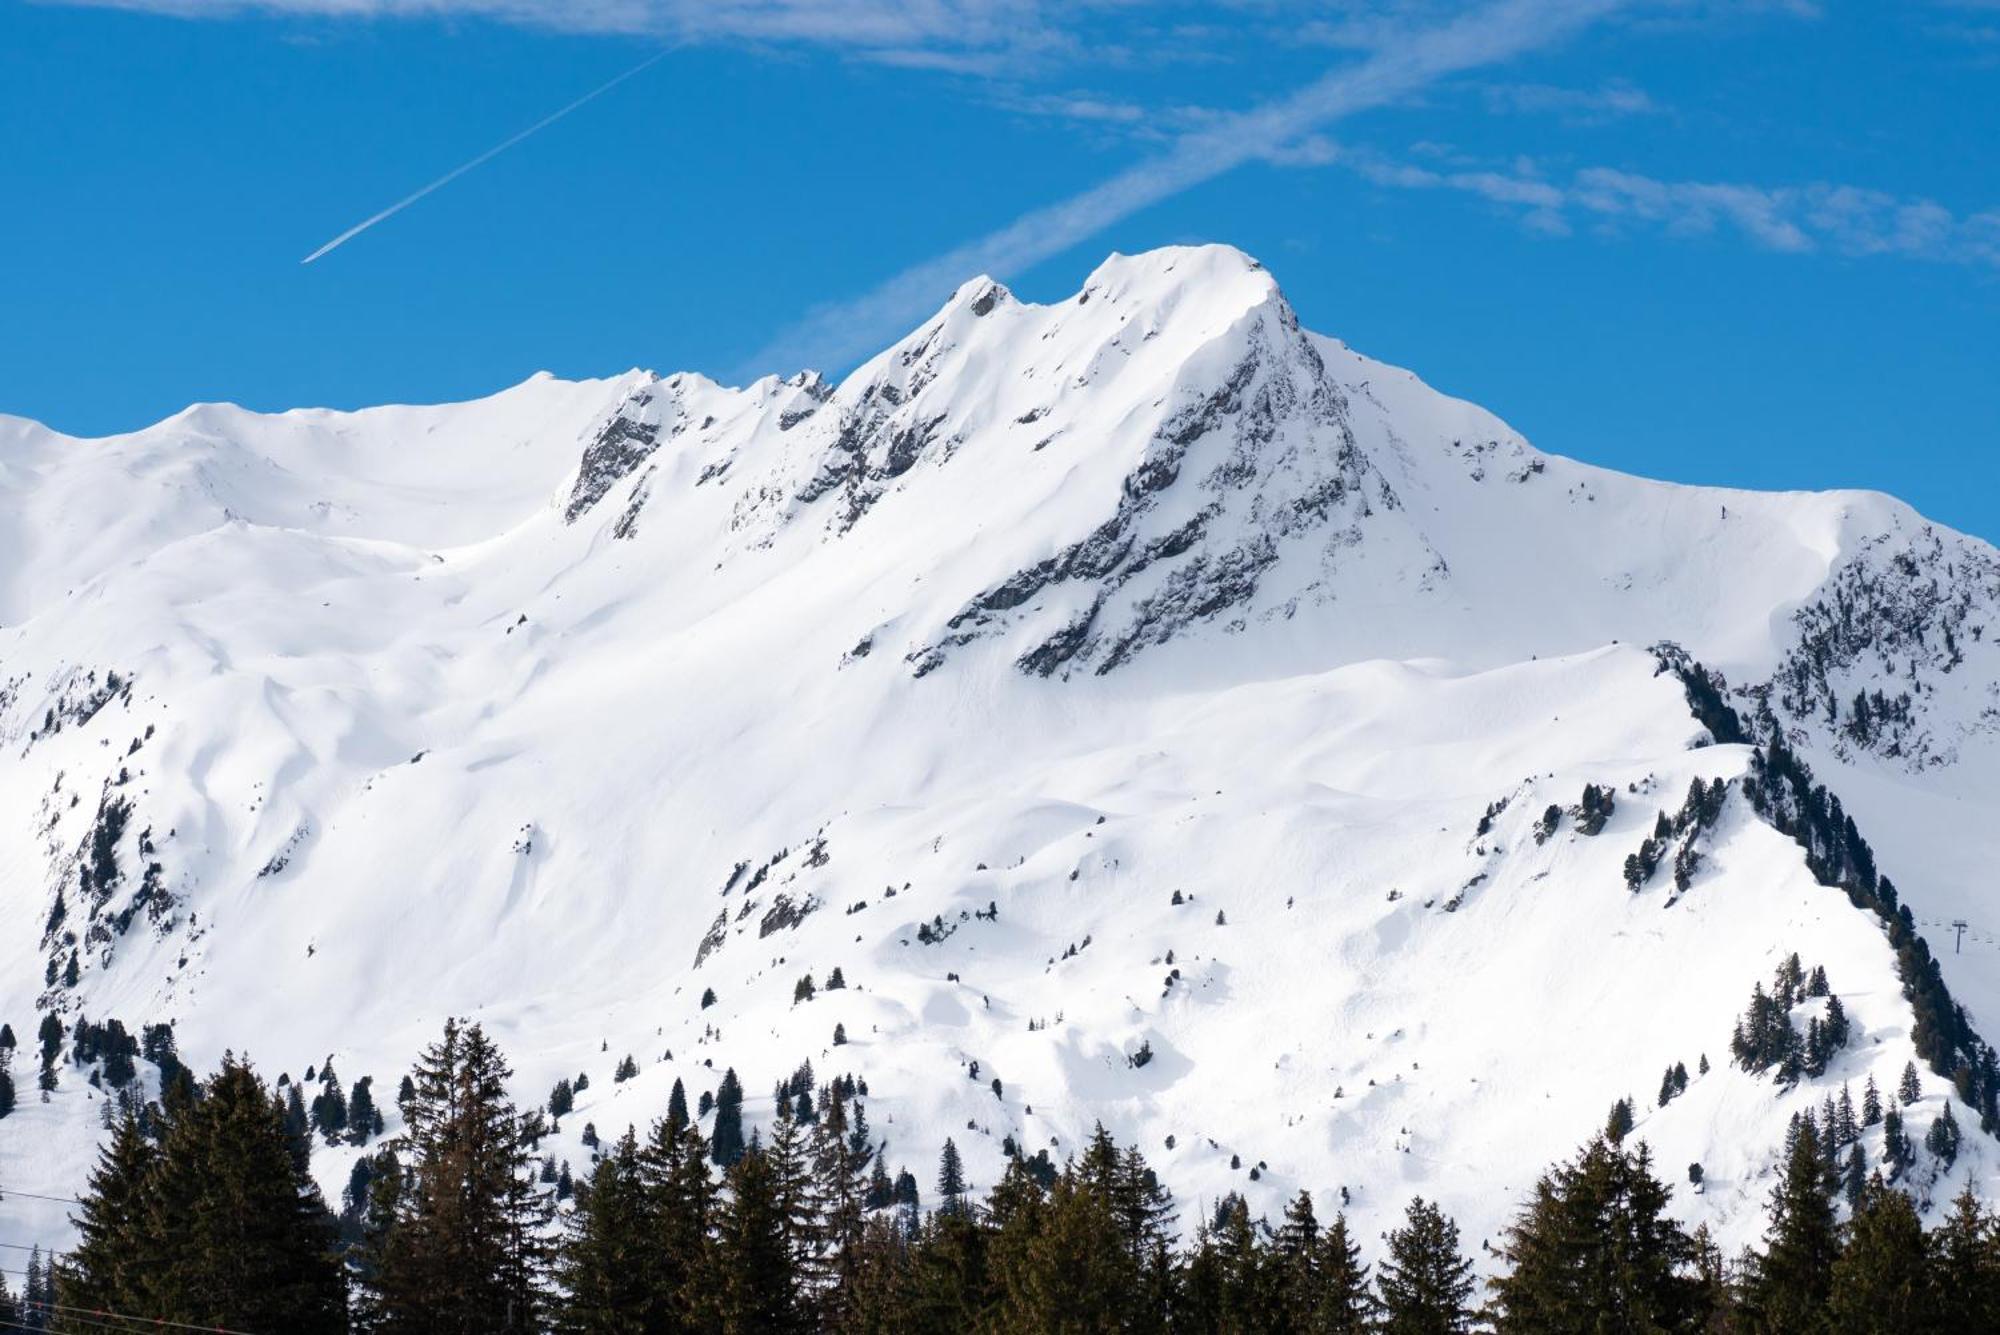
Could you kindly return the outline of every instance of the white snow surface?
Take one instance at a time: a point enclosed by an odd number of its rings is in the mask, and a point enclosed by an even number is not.
[[[1733,1247],[1756,1239],[1788,1116],[1870,1075],[1888,1092],[1913,1050],[1886,937],[1733,790],[1690,889],[1624,887],[1622,863],[1695,780],[1739,777],[1749,749],[1713,745],[1648,647],[1671,639],[1773,711],[1874,844],[1982,1033],[2000,1031],[2000,922],[1985,888],[2000,848],[2000,554],[1875,493],[1769,494],[1656,484],[1539,453],[1494,416],[1302,328],[1269,274],[1237,250],[1207,246],[1112,257],[1067,302],[1027,305],[984,278],[836,387],[809,374],[730,390],[693,375],[533,380],[475,404],[262,414],[207,404],[130,435],[87,441],[0,417],[0,1014],[18,1033],[19,1110],[0,1124],[0,1242],[68,1244],[67,1205],[5,1193],[76,1194],[94,1155],[102,1095],[70,1064],[48,1102],[34,1090],[38,1012],[174,1026],[198,1072],[234,1049],[272,1077],[330,1059],[383,1100],[448,1014],[477,1017],[510,1054],[524,1106],[581,1070],[591,1082],[549,1150],[584,1171],[586,1121],[607,1136],[660,1115],[677,1076],[693,1098],[735,1067],[755,1125],[794,1066],[862,1077],[887,1160],[928,1182],[947,1135],[982,1188],[999,1176],[1003,1135],[1062,1159],[1098,1122],[1145,1149],[1192,1220],[1231,1190],[1273,1215],[1301,1187],[1375,1237],[1417,1192],[1445,1203],[1474,1247],[1498,1238],[1539,1169],[1577,1147],[1627,1095],[1685,1216]],[[1790,950],[1825,968],[1857,1034],[1826,1075],[1786,1093],[1728,1062],[1732,1018]],[[1967,1148],[1948,1175],[1921,1161],[1912,1181],[1940,1203],[1970,1174],[1994,1197],[1995,1147],[1961,1105]],[[1617,791],[1605,832],[1532,835],[1547,805],[1573,806],[1588,781]],[[110,884],[79,888],[101,812],[129,803]],[[1893,723],[1855,731],[1850,701],[1861,690],[1908,698]],[[1919,1141],[1949,1092],[1929,1071],[1909,1128]],[[44,985],[66,931],[77,935],[78,984]],[[849,986],[794,1005],[795,980],[840,967]],[[1713,1068],[1655,1108],[1665,1067]],[[333,1199],[356,1151],[315,1157]]]

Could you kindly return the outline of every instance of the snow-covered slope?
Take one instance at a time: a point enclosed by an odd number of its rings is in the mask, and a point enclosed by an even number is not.
[[[1714,744],[1654,645],[1670,640],[1732,683],[1735,709],[1785,736],[1842,798],[1935,947],[1973,926],[1942,974],[1977,1028],[2000,1031],[2000,921],[1984,895],[2000,834],[1979,818],[2000,793],[2000,555],[1875,494],[1758,494],[1653,484],[1538,453],[1495,417],[1304,329],[1266,271],[1217,246],[1112,258],[1068,302],[1029,306],[984,278],[836,388],[811,374],[729,390],[694,375],[528,383],[476,404],[265,416],[208,405],[129,436],[86,442],[0,418],[0,1006],[20,1038],[21,1109],[0,1123],[0,1190],[71,1194],[88,1164],[103,1096],[71,1065],[46,1104],[34,1092],[38,1012],[174,1026],[198,1069],[233,1047],[273,1074],[326,1061],[387,1088],[449,1013],[481,1018],[514,1059],[525,1104],[581,1070],[592,1079],[551,1150],[581,1165],[585,1121],[608,1133],[661,1113],[676,1076],[698,1095],[733,1065],[764,1120],[771,1086],[801,1063],[867,1080],[870,1121],[921,1178],[951,1134],[980,1184],[996,1179],[1004,1138],[1061,1157],[1099,1121],[1142,1146],[1193,1213],[1233,1189],[1264,1210],[1300,1187],[1338,1196],[1371,1232],[1419,1190],[1492,1239],[1537,1170],[1584,1139],[1624,1095],[1668,1171],[1707,1170],[1677,1206],[1733,1244],[1753,1237],[1787,1117],[1871,1076],[1887,1091],[1912,1056],[1912,1018],[1884,932],[1742,796],[1751,747]],[[1732,1020],[1789,951],[1825,968],[1856,1032],[1825,1073],[1786,1092],[1728,1062]],[[1669,864],[1629,891],[1624,862],[1700,781],[1730,784],[1719,814],[1673,832],[1700,857],[1681,887]],[[60,1202],[0,1198],[0,1236],[63,1244]],[[1934,1193],[2000,1162],[1973,1133],[1950,1174],[1921,1161],[1911,1179]],[[1617,798],[1600,831],[1576,808],[1588,783]],[[1656,1109],[1663,1069],[1712,1067]],[[1927,1070],[1918,1137],[1950,1095]],[[327,1150],[317,1164],[335,1192],[353,1151]],[[795,1004],[798,978],[847,983]]]

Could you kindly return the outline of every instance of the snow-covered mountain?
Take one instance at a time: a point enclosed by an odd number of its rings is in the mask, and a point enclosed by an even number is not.
[[[676,1076],[696,1095],[736,1068],[756,1123],[797,1064],[860,1077],[889,1161],[925,1177],[949,1134],[981,1186],[998,1177],[1004,1139],[1061,1158],[1099,1121],[1142,1148],[1182,1199],[1184,1220],[1231,1189],[1266,1211],[1300,1187],[1340,1198],[1370,1236],[1420,1191],[1493,1240],[1539,1168],[1579,1144],[1628,1095],[1687,1216],[1734,1244],[1754,1238],[1788,1117],[1870,1077],[1889,1092],[1922,1039],[1873,876],[1815,834],[1743,737],[1806,759],[1895,885],[1973,1032],[2000,1032],[2000,915],[1987,903],[2000,785],[2000,554],[1873,493],[1765,494],[1655,484],[1539,453],[1494,416],[1304,329],[1269,274],[1240,252],[1213,246],[1110,259],[1066,302],[1031,306],[984,278],[836,387],[811,374],[731,390],[691,374],[527,383],[475,404],[268,415],[204,405],[132,435],[86,441],[0,417],[0,1010],[19,1036],[20,1109],[0,1123],[0,1193],[73,1194],[90,1161],[105,1097],[70,1063],[46,1103],[34,1091],[39,1013],[173,1026],[197,1069],[236,1049],[272,1075],[326,1062],[389,1088],[447,1014],[477,1016],[513,1057],[524,1104],[581,1070],[591,1082],[549,1148],[582,1167],[586,1121],[608,1134],[660,1114]],[[1789,952],[1823,968],[1853,1025],[1849,1044],[1788,1090],[1729,1061],[1734,1020]],[[1908,1180],[1936,1198],[2000,1160],[1961,1100],[1967,1145],[1949,1172],[1923,1153]],[[0,1198],[0,1237],[63,1245],[64,1204]],[[1955,1096],[1925,1061],[1917,1138]],[[1928,1048],[1977,1067],[1980,1041],[1956,1031]],[[1684,1094],[1656,1107],[1664,1070],[1695,1072]],[[335,1196],[353,1150],[315,1160]]]

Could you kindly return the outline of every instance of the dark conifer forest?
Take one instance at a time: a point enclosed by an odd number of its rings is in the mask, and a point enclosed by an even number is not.
[[[126,1102],[74,1214],[82,1239],[68,1255],[31,1258],[22,1293],[0,1295],[0,1329],[65,1332],[180,1330],[416,1335],[887,1332],[1375,1332],[1428,1335],[1474,1330],[1649,1335],[1677,1332],[1947,1332],[2000,1330],[2000,1222],[1968,1190],[1926,1231],[1911,1196],[1852,1156],[1842,1171],[1831,1117],[1795,1120],[1770,1194],[1763,1244],[1734,1256],[1674,1221],[1671,1188],[1620,1120],[1540,1175],[1501,1239],[1473,1243],[1436,1204],[1416,1196],[1383,1237],[1359,1238],[1337,1204],[1299,1192],[1276,1218],[1254,1217],[1234,1193],[1197,1211],[1171,1197],[1136,1146],[1120,1146],[1101,1128],[1067,1161],[1013,1151],[998,1182],[975,1185],[949,1141],[927,1185],[888,1162],[865,1113],[865,1086],[846,1075],[819,1083],[805,1067],[778,1083],[772,1125],[743,1131],[741,1083],[732,1070],[693,1115],[680,1089],[661,1122],[602,1136],[586,1174],[537,1158],[547,1117],[509,1102],[507,1061],[477,1024],[450,1023],[400,1086],[401,1129],[360,1160],[342,1201],[326,1202],[307,1171],[313,1142],[294,1127],[295,1085],[272,1086],[234,1057],[205,1082],[173,1080],[156,1103]]]

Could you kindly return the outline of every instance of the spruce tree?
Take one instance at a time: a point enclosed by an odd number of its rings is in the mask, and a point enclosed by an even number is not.
[[[1601,1318],[1614,1314],[1620,1329],[1643,1331],[1685,1329],[1698,1305],[1694,1245],[1666,1212],[1672,1192],[1651,1171],[1650,1153],[1643,1143],[1630,1153],[1602,1138],[1590,1142],[1576,1159],[1556,1166],[1544,1175],[1508,1233],[1504,1251],[1511,1268],[1493,1283],[1502,1329],[1583,1335],[1598,1331]]]
[[[940,1209],[944,1212],[956,1214],[964,1211],[967,1188],[961,1158],[953,1139],[947,1138],[941,1151],[937,1179],[937,1188],[941,1201]]]
[[[841,1326],[848,1320],[847,1302],[858,1273],[872,1167],[876,1167],[875,1151],[869,1136],[864,1109],[836,1081],[826,1115],[814,1126],[811,1138],[811,1161],[816,1203],[820,1217],[821,1280],[830,1292],[822,1314],[823,1320]]]
[[[716,1242],[716,1300],[722,1335],[790,1335],[811,1329],[792,1241],[792,1226],[785,1209],[782,1185],[761,1145],[746,1146],[726,1175],[726,1203],[721,1210]]]
[[[375,1269],[369,1301],[390,1331],[421,1331],[428,1335],[488,1335],[535,1330],[543,1300],[541,1278],[545,1257],[540,1233],[549,1209],[536,1189],[523,1121],[505,1094],[510,1069],[479,1025],[448,1020],[442,1037],[420,1055],[405,1106],[400,1188]]]
[[[670,1133],[677,1134],[690,1124],[689,1110],[684,1085],[680,1078],[676,1077],[671,1089],[666,1120]]]
[[[1388,1255],[1381,1264],[1377,1282],[1382,1316],[1379,1329],[1387,1335],[1456,1335],[1471,1328],[1472,1314],[1468,1306],[1474,1287],[1471,1262],[1460,1254],[1458,1226],[1433,1204],[1416,1196],[1407,1207],[1405,1224],[1388,1234]]]
[[[714,1105],[715,1116],[710,1142],[713,1162],[726,1169],[734,1165],[745,1151],[741,1109],[743,1093],[741,1084],[732,1066],[726,1070],[716,1093]]]
[[[142,1225],[157,1149],[142,1131],[135,1117],[128,1115],[117,1124],[88,1179],[75,1220],[80,1239],[62,1272],[60,1301],[83,1309],[138,1311],[146,1271],[161,1259],[158,1253],[161,1241],[144,1233]]]
[[[1780,1182],[1772,1189],[1765,1249],[1754,1258],[1748,1296],[1752,1329],[1772,1335],[1807,1335],[1827,1329],[1827,1300],[1831,1285],[1833,1263],[1839,1252],[1839,1239],[1818,1146],[1813,1135],[1793,1135]]]
[[[1982,1206],[1969,1185],[1953,1200],[1951,1212],[1930,1237],[1932,1259],[1930,1281],[1940,1317],[1951,1320],[1955,1329],[1973,1331],[2000,1330],[2000,1224]]]
[[[1941,1330],[1929,1274],[1926,1242],[1915,1207],[1905,1194],[1886,1185],[1878,1174],[1868,1184],[1850,1222],[1844,1247],[1832,1267],[1828,1306],[1834,1331],[1917,1331]]]
[[[563,1335],[641,1335],[670,1327],[648,1260],[658,1228],[642,1178],[639,1148],[630,1130],[599,1160],[588,1182],[577,1195],[577,1208],[568,1215],[556,1267],[564,1296],[556,1311],[555,1329]]]
[[[710,1308],[714,1260],[710,1239],[716,1216],[716,1186],[710,1176],[708,1148],[698,1127],[686,1120],[684,1115],[677,1121],[673,1114],[655,1124],[639,1163],[654,1229],[645,1262],[654,1310],[669,1313],[666,1329],[697,1330]]]
[[[1139,1305],[1140,1271],[1123,1239],[1110,1198],[1073,1170],[1061,1174],[1042,1205],[1017,1219],[995,1242],[994,1271],[1002,1330],[1119,1331]],[[960,1248],[970,1246],[974,1225],[965,1215],[941,1213],[933,1223],[960,1235]]]
[[[381,1134],[385,1128],[383,1117],[374,1102],[372,1094],[372,1077],[363,1076],[355,1082],[348,1100],[347,1113],[347,1138],[349,1143],[356,1146],[366,1145],[370,1139]]]
[[[1314,1305],[1312,1323],[1298,1328],[1321,1335],[1361,1335],[1370,1329],[1375,1307],[1369,1285],[1368,1266],[1361,1262],[1359,1247],[1353,1240],[1344,1214],[1338,1214],[1322,1234],[1318,1248],[1318,1300]]]
[[[335,1225],[312,1179],[297,1163],[279,1105],[248,1066],[227,1057],[220,1071],[203,1086],[201,1097],[171,1121],[157,1152],[143,1147],[135,1121],[128,1118],[115,1133],[83,1204],[85,1244],[62,1274],[66,1305],[136,1312],[158,1322],[238,1329],[336,1333],[347,1330],[345,1280],[335,1253]]]

